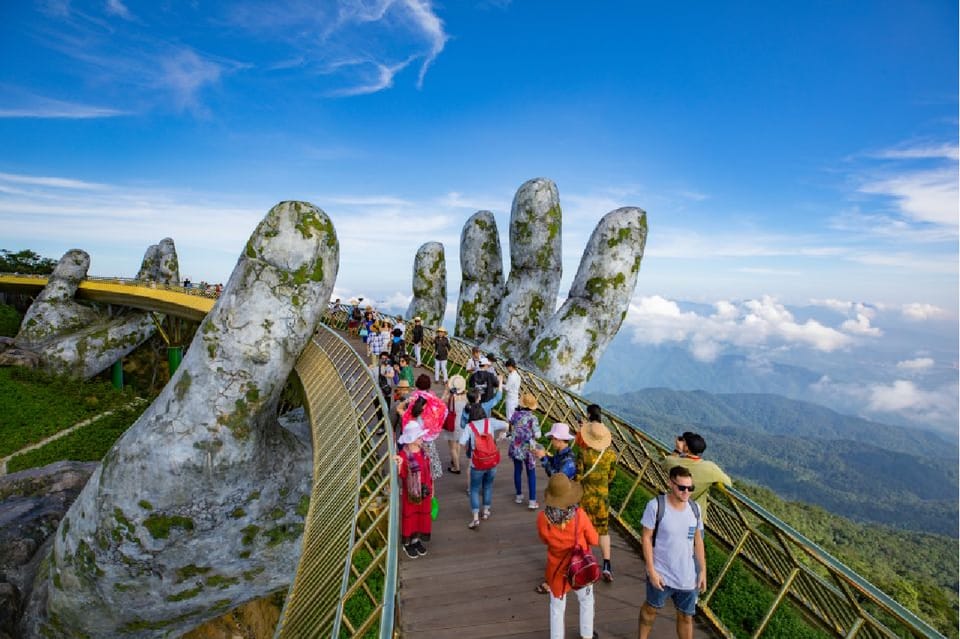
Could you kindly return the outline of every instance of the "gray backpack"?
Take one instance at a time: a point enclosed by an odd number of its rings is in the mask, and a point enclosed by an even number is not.
[[[665,503],[665,494],[661,493],[656,496],[657,510],[655,524],[653,531],[652,545],[655,547],[659,527],[664,515]],[[688,501],[696,517],[698,530],[702,526],[700,509],[698,504],[692,499]]]

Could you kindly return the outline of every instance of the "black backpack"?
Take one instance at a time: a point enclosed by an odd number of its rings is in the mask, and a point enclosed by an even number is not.
[[[384,398],[389,405],[392,395],[392,388],[389,379],[382,373],[380,368],[378,366],[378,386]]]

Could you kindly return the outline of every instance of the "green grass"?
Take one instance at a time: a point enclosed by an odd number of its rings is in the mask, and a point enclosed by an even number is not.
[[[369,618],[377,604],[367,594],[361,587],[344,604],[344,613],[354,627],[361,625]],[[377,603],[382,597],[384,586],[384,577],[382,572],[375,571],[367,578],[366,583]],[[352,561],[354,566],[361,575],[371,563],[372,557],[368,551],[360,549],[355,552]],[[379,636],[379,621],[364,634],[364,638],[374,639]],[[350,636],[345,628],[341,628],[341,637]],[[351,574],[350,581],[351,585],[356,581],[356,577]]]
[[[710,602],[710,607],[721,621],[737,637],[750,638],[775,598],[775,591],[759,579],[738,559],[734,562]],[[780,605],[763,634],[764,639],[830,639],[831,635],[809,624],[793,603],[785,602]],[[653,495],[639,488],[621,515],[635,530],[642,530],[640,522],[646,503]],[[711,539],[707,537],[705,545],[707,564],[708,588],[712,586],[710,577],[718,575],[729,554]],[[611,505],[619,510],[632,482],[623,471],[619,471],[610,489]]]
[[[21,317],[14,307],[4,304],[0,304],[0,336],[14,337],[17,335],[21,321]]]
[[[67,378],[50,376],[39,372],[17,367],[0,368],[0,450],[0,456],[6,456],[75,424],[112,409],[126,405],[135,398],[132,392],[114,390],[110,383],[102,381],[79,381]]]
[[[8,463],[8,472],[15,472],[29,468],[40,467],[60,460],[89,461],[100,461],[113,444],[141,414],[148,404],[144,402],[134,407],[119,408],[113,413],[33,451],[12,457]]]

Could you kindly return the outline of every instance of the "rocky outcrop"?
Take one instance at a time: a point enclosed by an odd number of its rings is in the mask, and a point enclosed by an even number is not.
[[[518,190],[512,204],[510,227],[510,245],[511,267],[505,287],[505,294],[500,302],[492,334],[483,342],[486,349],[522,359],[530,343],[541,331],[554,310],[562,272],[561,257],[561,211],[557,186],[546,178],[536,178],[524,183]]]
[[[413,272],[413,298],[406,314],[407,319],[411,319],[417,316],[421,316],[424,326],[435,327],[442,324],[446,308],[446,269],[444,248],[441,242],[427,242],[420,247],[415,256]]]
[[[76,302],[74,296],[79,284],[86,276],[90,263],[89,254],[74,248],[63,256],[48,279],[48,283],[25,314],[15,341],[16,347],[39,354],[41,368],[57,374],[70,374],[87,379],[101,372],[126,355],[153,335],[157,327],[149,313],[125,310],[112,317],[102,310]],[[178,282],[177,260],[173,241],[168,238],[147,249],[140,271],[141,278],[172,284]]]
[[[311,447],[278,424],[276,416],[279,396],[294,364],[325,309],[337,274],[339,246],[332,224],[324,212],[304,202],[283,202],[272,209],[251,236],[220,298],[200,325],[179,369],[153,403],[113,447],[61,523],[44,573],[39,576],[20,627],[27,637],[175,636],[246,601],[258,599],[289,585],[297,561],[312,476]]]
[[[530,346],[528,359],[553,383],[579,391],[592,374],[600,357],[620,328],[636,285],[647,236],[646,213],[639,208],[619,208],[607,214],[596,227],[584,251],[578,271],[565,302]]]
[[[36,574],[39,560],[38,550],[48,549],[50,537],[56,530],[63,517],[97,466],[95,463],[60,462],[41,468],[28,470],[0,477],[0,636],[17,636],[15,625],[20,613],[20,604],[28,596]]]
[[[145,253],[137,279],[175,285],[179,284],[179,264],[174,242],[171,238],[164,238],[159,244],[149,246]]]
[[[490,211],[479,211],[468,219],[462,230],[460,244],[460,264],[462,277],[460,287],[455,332],[458,337],[475,342],[483,341],[492,332],[500,301],[503,295],[503,266],[499,236],[494,217]]]

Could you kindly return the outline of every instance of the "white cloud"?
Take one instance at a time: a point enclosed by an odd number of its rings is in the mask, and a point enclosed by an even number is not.
[[[799,324],[787,308],[770,296],[743,302],[720,301],[715,304],[715,312],[707,316],[691,311],[682,311],[676,302],[655,295],[641,298],[631,304],[624,323],[632,333],[633,342],[656,344],[668,342],[686,342],[692,354],[701,361],[712,361],[728,346],[755,349],[802,346],[825,352],[830,352],[852,345],[852,337],[811,319]]]
[[[925,391],[917,387],[913,382],[906,380],[896,380],[891,385],[878,384],[870,387],[869,409],[880,412],[898,412],[910,409],[928,411],[937,406],[940,399],[936,393]]]
[[[956,144],[948,143],[941,144],[926,144],[915,146],[902,146],[880,151],[872,156],[884,159],[947,159],[956,160],[960,159],[960,150]]]
[[[106,0],[106,10],[108,14],[114,15],[127,20],[132,20],[133,17],[126,5],[120,0]]]
[[[871,319],[866,313],[857,313],[855,319],[849,319],[842,323],[841,330],[851,334],[873,337],[880,337],[883,333],[879,328],[871,326]]]
[[[859,189],[862,193],[886,196],[895,199],[902,214],[913,221],[931,223],[951,227],[958,226],[958,188],[956,167],[950,167],[904,173],[865,183]]]
[[[926,303],[912,303],[901,306],[901,311],[904,317],[911,320],[919,321],[942,318],[946,315],[946,311],[943,309],[934,305]]]
[[[928,357],[921,357],[913,359],[901,361],[896,364],[896,368],[911,371],[916,371],[925,370],[931,368],[935,363],[933,359]]]
[[[180,109],[198,109],[200,105],[198,94],[206,85],[217,83],[223,71],[221,65],[201,56],[191,49],[180,49],[161,59],[160,64],[162,72],[157,81],[158,85],[167,89],[172,93],[176,106]]]

